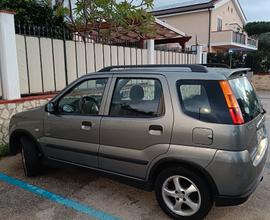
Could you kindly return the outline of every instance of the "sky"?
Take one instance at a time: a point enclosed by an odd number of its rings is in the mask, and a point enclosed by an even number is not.
[[[240,3],[246,15],[249,22],[256,21],[270,21],[270,0],[239,0]],[[155,6],[162,6],[179,2],[183,1],[187,1],[185,0],[155,0]]]

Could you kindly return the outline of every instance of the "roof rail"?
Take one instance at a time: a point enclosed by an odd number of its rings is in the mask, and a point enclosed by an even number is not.
[[[117,69],[134,68],[160,68],[165,67],[170,68],[178,68],[176,67],[183,68],[191,68],[189,69],[193,72],[198,72],[207,73],[208,71],[206,67],[202,65],[194,64],[166,64],[156,65],[152,64],[150,65],[119,65],[106,67],[98,71],[99,72],[109,72],[113,70],[113,69]]]
[[[210,67],[221,68],[225,68],[230,69],[230,66],[226,64],[218,63],[210,63],[206,64],[202,64],[203,66]]]

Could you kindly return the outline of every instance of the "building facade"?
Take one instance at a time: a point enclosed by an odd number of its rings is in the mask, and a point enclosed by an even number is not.
[[[230,50],[239,50],[243,51],[250,50],[257,50],[258,45],[258,41],[248,36],[244,29],[247,22],[247,19],[241,6],[238,0],[194,0],[175,4],[164,7],[155,8],[153,13],[156,17],[169,24],[183,31],[192,37],[187,46],[192,46],[197,43],[203,46],[205,52],[226,52]]]

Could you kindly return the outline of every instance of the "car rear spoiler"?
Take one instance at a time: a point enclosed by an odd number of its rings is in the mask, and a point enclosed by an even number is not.
[[[246,75],[252,70],[249,68],[240,68],[236,69],[231,69],[231,70],[227,76],[229,78],[230,78],[238,76]]]

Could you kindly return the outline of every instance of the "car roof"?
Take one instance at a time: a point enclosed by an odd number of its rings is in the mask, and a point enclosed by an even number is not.
[[[113,66],[107,67],[102,69],[96,73],[92,73],[91,75],[95,74],[100,75],[100,74],[123,75],[134,74],[138,75],[142,74],[163,75],[169,78],[175,77],[180,78],[189,79],[187,78],[194,79],[225,80],[235,75],[247,74],[246,73],[251,70],[247,68],[233,69],[225,68],[221,64],[222,68],[212,67],[208,67],[201,65],[193,64],[188,65],[137,65],[117,66]]]

